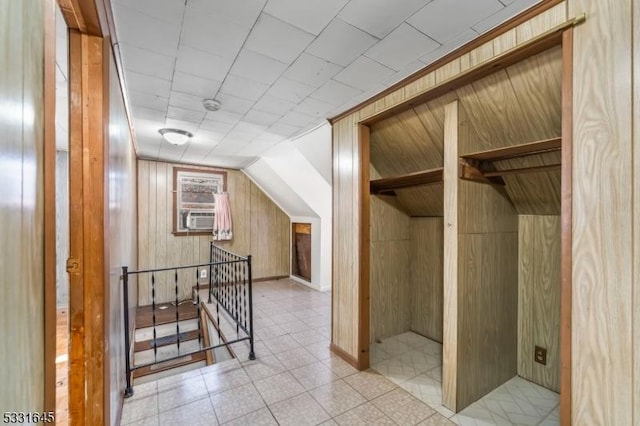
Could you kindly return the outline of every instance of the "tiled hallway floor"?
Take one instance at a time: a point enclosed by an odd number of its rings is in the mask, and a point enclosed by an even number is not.
[[[446,418],[452,414],[439,405],[438,387],[428,385],[439,381],[440,345],[413,333],[408,333],[388,339],[376,348],[375,368],[390,378],[371,370],[360,372],[329,351],[331,297],[329,293],[318,293],[287,279],[254,284],[254,294],[256,342],[255,348],[257,359],[251,362],[244,357],[133,387],[136,395],[124,402],[122,425],[211,425],[222,424],[245,425],[369,425],[400,424],[443,425],[454,424]],[[512,424],[501,418],[487,417],[485,412],[496,413],[494,402],[469,413],[477,419],[459,414],[451,419],[462,424]],[[498,394],[496,400],[508,417],[513,411],[511,405],[521,403],[520,399],[508,401],[508,395]],[[543,394],[537,400],[541,407],[546,398]],[[548,412],[556,413],[557,400]],[[404,345],[394,344],[393,338]]]

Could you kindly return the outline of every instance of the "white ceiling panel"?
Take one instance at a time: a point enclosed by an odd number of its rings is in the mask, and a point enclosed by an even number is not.
[[[261,111],[279,115],[281,116],[283,115],[293,108],[297,104],[294,102],[285,100],[269,95],[265,95],[257,101],[253,108],[256,111]]]
[[[540,2],[540,0],[520,0],[512,1],[502,0],[500,1],[508,6],[491,15],[474,25],[473,28],[477,33],[481,34],[495,27],[528,8]]]
[[[305,31],[314,35],[318,35],[323,29],[344,6],[348,0],[321,0],[311,1],[289,0],[270,0],[263,11]]]
[[[136,106],[132,106],[132,117],[137,118],[151,120],[158,122],[163,122],[166,118],[166,110],[160,110],[152,109],[144,107]]]
[[[324,117],[327,113],[335,108],[335,104],[330,103],[320,100],[312,98],[307,98],[299,104],[294,108],[293,107],[293,112],[296,112],[315,117]]]
[[[313,35],[304,31],[285,22],[266,14],[261,14],[256,24],[248,38],[244,47],[254,52],[260,53],[287,64],[292,63],[309,44],[314,39]]]
[[[152,76],[146,75],[131,71],[126,74],[126,83],[127,87],[135,88],[136,91],[153,94],[158,96],[169,97],[171,86],[171,80],[167,80]]]
[[[185,6],[185,2],[170,0],[113,0],[114,9],[124,6],[137,10],[165,23],[174,26],[178,26],[181,24]]]
[[[311,97],[331,104],[337,106],[362,93],[362,91],[334,80],[330,80],[310,96]]]
[[[440,43],[443,44],[482,20],[504,8],[504,5],[497,0],[434,0],[407,20],[409,24],[421,31]]]
[[[233,59],[238,53],[245,40],[250,28],[233,22],[221,16],[207,14],[203,14],[201,10],[187,7],[185,13],[184,23],[181,37],[180,44],[226,58]]]
[[[238,152],[239,155],[244,156],[253,156],[257,157],[259,156],[269,149],[273,147],[273,144],[269,143],[259,142],[252,142],[246,145],[245,145],[243,149]]]
[[[160,54],[147,50],[142,49],[126,43],[122,42],[119,45],[122,55],[123,64],[125,69],[147,75],[156,77],[167,80],[171,80],[173,76],[175,60],[174,57]],[[125,81],[127,80],[125,72]]]
[[[179,120],[200,124],[204,117],[206,111],[195,111],[178,107],[172,106],[170,105],[167,111],[167,118]]]
[[[243,50],[238,56],[230,71],[232,75],[243,77],[254,81],[266,84],[271,84],[281,75],[288,65],[272,58],[247,50]]]
[[[392,75],[395,71],[365,56],[361,56],[342,71],[332,78],[333,79],[352,87],[365,91],[371,89],[375,84]]]
[[[322,32],[314,42],[308,47],[307,52],[326,60],[343,66],[347,66],[356,58],[372,46],[378,42],[378,39],[363,31],[339,19],[334,19]]]
[[[220,92],[224,94],[232,95],[246,100],[255,101],[263,95],[269,87],[269,85],[245,78],[229,74],[223,83]]]
[[[432,0],[404,0],[400,1],[378,0],[351,0],[347,6],[339,13],[338,17],[351,24],[381,39],[385,37],[407,18]]]
[[[204,129],[205,131],[209,131],[217,134],[226,135],[235,125],[235,123],[225,123],[217,121],[203,120],[200,125],[200,129]]]
[[[420,58],[420,61],[428,65],[459,47],[463,46],[463,45],[477,37],[478,33],[471,29],[470,29],[460,34],[437,49]]]
[[[229,95],[223,93],[219,93],[215,98],[217,100],[221,102],[223,112],[228,112],[230,113],[244,115],[248,111],[249,111],[254,103],[254,101],[243,99],[235,96]]]
[[[116,3],[114,6],[114,10],[118,40],[141,48],[147,50],[162,54],[175,56],[180,38],[180,26],[176,25],[170,25],[138,10]]]
[[[165,125],[161,127],[166,127],[170,128],[187,130],[188,131],[195,134],[199,128],[199,124],[195,123],[171,118],[167,118],[165,121]]]
[[[283,116],[280,114],[275,114],[267,112],[260,111],[255,109],[250,111],[244,116],[243,120],[249,123],[261,125],[265,126],[269,126],[273,124]]]
[[[297,104],[317,89],[314,87],[282,77],[275,82],[267,92],[267,95],[293,102]]]
[[[319,87],[344,68],[343,67],[323,59],[317,57],[307,53],[303,53],[287,70],[283,75],[285,77],[295,81],[304,83],[315,87]]]
[[[403,23],[385,38],[365,53],[366,56],[384,65],[397,71],[401,70],[408,64],[429,52],[433,51],[441,45],[409,25]]]
[[[176,65],[176,70],[188,74],[211,80],[222,81],[227,74],[233,62],[233,59],[225,58],[211,54],[207,52],[192,48],[184,45],[180,45],[177,56]]]
[[[201,13],[218,16],[247,28],[252,27],[265,4],[267,0],[235,0],[231,1],[227,0],[188,0],[187,4],[189,8],[196,10]]]
[[[216,111],[208,111],[205,117],[205,120],[221,122],[222,123],[227,123],[235,125],[241,119],[243,115],[241,114],[231,112],[227,111],[220,110]]]
[[[317,118],[310,115],[301,113],[294,111],[290,111],[281,118],[278,123],[280,123],[298,127],[302,128],[306,126],[311,122],[315,122]]]
[[[216,94],[220,87],[221,83],[220,81],[206,79],[178,71],[176,71],[174,75],[173,84],[171,88],[174,91],[183,93],[199,97],[201,99],[211,98]]]
[[[203,113],[206,111],[202,105],[202,99],[201,97],[188,94],[180,92],[171,91],[169,99],[169,105],[172,106]]]
[[[164,140],[162,140],[158,154],[158,158],[164,160],[170,160],[173,158],[181,158],[187,147],[187,145],[175,145],[171,144]]]
[[[166,111],[168,107],[169,98],[141,92],[138,92],[129,88],[128,91],[129,98],[131,105],[135,107],[139,106],[157,110],[162,111]]]
[[[278,122],[268,128],[268,133],[281,136],[283,140],[294,135],[301,130],[302,126],[298,126],[286,124],[282,122]]]
[[[201,146],[206,146],[210,148],[216,145],[223,139],[226,134],[213,131],[208,131],[201,128],[194,135],[194,137],[189,141],[190,145]]]

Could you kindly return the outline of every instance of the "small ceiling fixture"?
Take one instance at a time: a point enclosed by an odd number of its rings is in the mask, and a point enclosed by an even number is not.
[[[186,143],[194,135],[186,130],[167,128],[163,128],[158,130],[158,131],[166,141],[174,145],[182,145]]]
[[[208,111],[215,111],[219,110],[221,106],[220,102],[214,99],[204,99],[203,102],[203,107]]]

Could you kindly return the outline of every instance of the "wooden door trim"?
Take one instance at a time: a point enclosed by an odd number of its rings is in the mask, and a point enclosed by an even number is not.
[[[370,279],[370,128],[363,124],[358,124],[357,131],[357,142],[359,149],[360,179],[360,201],[359,205],[360,227],[360,241],[358,301],[358,316],[359,320],[358,333],[358,348],[357,361],[359,370],[369,369],[370,359]]]
[[[572,353],[572,323],[571,319],[572,311],[572,168],[573,86],[573,28],[568,28],[562,35],[562,145],[561,188],[561,257],[560,342],[560,417],[561,425],[571,425],[571,400],[572,392],[571,375]]]
[[[56,308],[57,304],[56,275],[57,271],[56,254],[56,158],[55,121],[56,99],[55,55],[56,47],[55,5],[53,1],[44,2],[44,147],[44,266],[44,403],[44,410],[55,412],[56,408]]]

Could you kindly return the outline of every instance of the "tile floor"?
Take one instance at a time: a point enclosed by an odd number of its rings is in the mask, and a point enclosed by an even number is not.
[[[543,424],[558,424],[558,395],[540,388],[532,391],[525,380],[517,379],[490,394],[491,400],[482,400],[455,416],[441,405],[440,386],[441,345],[413,333],[406,333],[387,340],[371,349],[373,369],[359,372],[329,350],[330,336],[330,294],[315,292],[289,279],[254,284],[254,316],[256,361],[248,361],[245,356],[134,387],[135,395],[124,402],[122,425],[328,425],[400,425],[415,424],[426,425]],[[530,424],[535,412],[539,421]]]

